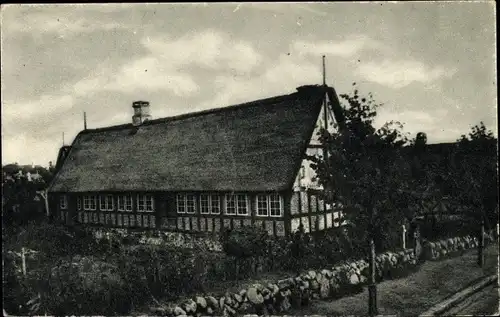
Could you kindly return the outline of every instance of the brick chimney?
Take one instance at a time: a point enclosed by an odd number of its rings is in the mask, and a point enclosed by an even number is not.
[[[132,122],[134,126],[138,126],[147,121],[151,120],[152,118],[150,114],[149,102],[145,101],[135,101],[132,106],[134,110],[134,114],[132,117]]]

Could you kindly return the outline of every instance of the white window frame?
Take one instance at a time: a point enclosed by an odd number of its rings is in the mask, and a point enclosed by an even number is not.
[[[278,218],[283,216],[283,204],[282,195],[281,195],[277,193],[273,193],[268,195],[268,213],[270,217],[274,217]],[[271,201],[273,196],[275,196],[278,198],[277,201],[279,205],[279,214],[274,214],[273,216],[272,209],[272,201]]]
[[[60,195],[59,202],[60,209],[64,209],[64,210],[68,208],[68,202],[67,195]]]
[[[210,213],[214,215],[220,215],[221,211],[221,196],[217,194],[211,194],[210,197]],[[214,197],[216,197],[217,204],[214,204]],[[214,211],[215,208],[218,211]]]
[[[225,215],[236,215],[237,213],[237,205],[236,194],[226,194],[225,197],[225,209],[224,211]],[[232,212],[229,212],[229,203],[232,199],[233,203],[233,207],[231,208],[235,211]]]
[[[236,214],[239,216],[245,216],[249,215],[249,210],[248,195],[244,194],[236,194]],[[240,213],[240,202],[244,202],[244,207],[245,205],[244,212],[245,213]],[[240,199],[241,197],[241,201]]]
[[[137,211],[140,212],[154,212],[154,198],[152,194],[137,194]],[[148,202],[150,202],[151,208],[148,208]]]
[[[91,211],[95,211],[97,208],[97,197],[94,195],[84,195],[83,198],[83,204],[84,210]],[[93,204],[93,209],[92,206],[92,202]]]
[[[211,195],[209,194],[200,194],[199,201],[199,205],[200,214],[210,214],[211,210]],[[206,205],[203,204],[206,203]]]
[[[283,200],[282,195],[275,193],[271,193],[273,194],[257,194],[255,200],[256,212],[256,216],[261,217],[268,217],[279,218],[283,216]],[[278,197],[278,201],[274,200],[274,202],[279,202],[279,214],[272,214],[271,209],[272,197]],[[264,214],[264,209],[259,206],[259,204],[265,203],[265,212]],[[262,198],[266,199],[263,202]]]
[[[269,202],[268,195],[262,194],[258,194],[256,197],[256,215],[259,217],[265,217],[269,216]],[[260,207],[259,204],[261,203],[265,203],[265,209],[262,208],[258,208]],[[260,212],[264,211],[265,210],[265,214]],[[261,199],[264,198],[263,202]]]
[[[118,198],[117,205],[118,203],[117,210],[120,211],[124,211],[129,212],[133,211],[133,200],[132,195],[128,194],[122,194],[124,195],[119,195]]]
[[[106,195],[100,195],[99,198],[99,206],[101,211],[113,211],[114,209],[114,199],[113,195],[109,194],[104,194]]]
[[[185,214],[186,212],[186,199],[184,194],[177,194],[176,199],[176,205],[177,213],[180,214]],[[180,208],[181,207],[183,208]]]
[[[197,202],[196,195],[191,193],[187,193],[186,195],[185,193],[185,198],[186,214],[196,214],[197,206]],[[193,199],[188,199],[188,197],[191,198]]]
[[[199,208],[200,214],[206,215],[210,214],[215,215],[220,215],[221,207],[221,197],[217,194],[204,193],[199,195]]]

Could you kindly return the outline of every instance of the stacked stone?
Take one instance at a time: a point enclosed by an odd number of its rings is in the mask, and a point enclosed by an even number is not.
[[[432,242],[426,242],[424,245],[424,253],[425,259],[430,260],[435,260],[448,257],[462,252],[466,250],[477,248],[479,244],[479,240],[476,236],[466,235],[468,236],[444,239]],[[485,243],[488,243],[494,241],[494,237],[493,232],[489,232],[485,234]]]
[[[226,292],[223,296],[218,298],[211,296],[199,296],[194,299],[189,299],[174,307],[152,308],[152,314],[167,316],[232,316],[246,314],[268,315],[285,312],[293,306],[298,307],[308,305],[311,299],[325,299],[337,295],[343,291],[352,289],[355,287],[360,288],[368,282],[369,276],[368,262],[364,259],[337,265],[329,269],[317,270],[311,270],[298,275],[297,277],[280,280],[276,284],[271,283],[267,285],[255,284],[237,293]],[[377,256],[376,261],[377,273],[379,277],[384,277],[385,272],[404,264],[415,265],[416,261],[412,250],[407,250],[396,253],[388,252]]]
[[[199,296],[193,299],[189,299],[174,307],[153,308],[152,313],[156,315],[169,316],[234,316],[238,315],[257,316],[274,314],[286,312],[293,306],[297,307],[307,305],[311,299],[325,299],[340,295],[346,295],[361,288],[369,282],[369,263],[365,260],[359,260],[336,265],[330,268],[321,270],[311,270],[300,274],[294,278],[283,279],[267,285],[255,284],[236,293],[226,292],[222,297],[206,296]],[[375,273],[378,280],[393,276],[393,272],[402,272],[406,269],[415,267],[418,262],[413,249],[407,249],[396,252],[387,252],[377,255],[375,259]],[[428,259],[435,259],[477,247],[478,238],[470,236],[446,239],[425,243],[424,252]],[[486,236],[485,241],[491,241],[494,235],[490,233]]]

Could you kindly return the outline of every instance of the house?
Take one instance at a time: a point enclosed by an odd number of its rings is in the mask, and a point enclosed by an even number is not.
[[[325,203],[321,196],[322,188],[314,182],[314,172],[304,155],[322,155],[323,150],[316,135],[320,128],[334,129],[334,123],[342,123],[342,109],[333,87],[310,85],[300,87],[293,93],[232,106],[159,119],[151,119],[149,102],[133,102],[134,113],[131,123],[103,128],[83,130],[75,138],[72,144],[60,149],[54,178],[49,187],[49,200],[51,213],[64,223],[123,228],[136,228],[183,232],[220,232],[223,227],[230,228],[253,225],[262,226],[272,235],[283,236],[295,231],[302,224],[306,232],[323,230],[341,225],[341,211]]]

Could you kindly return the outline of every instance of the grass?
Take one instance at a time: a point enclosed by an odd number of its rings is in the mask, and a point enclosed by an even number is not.
[[[381,315],[415,316],[421,313],[467,286],[478,279],[486,275],[495,274],[497,270],[498,249],[491,245],[485,251],[485,268],[479,268],[476,263],[477,251],[472,250],[459,257],[433,262],[428,262],[422,265],[419,271],[407,277],[395,280],[384,281],[377,285],[378,308]],[[314,301],[308,306],[290,311],[289,314],[296,315],[367,315],[368,292],[366,287],[363,292],[356,295],[331,301]]]

